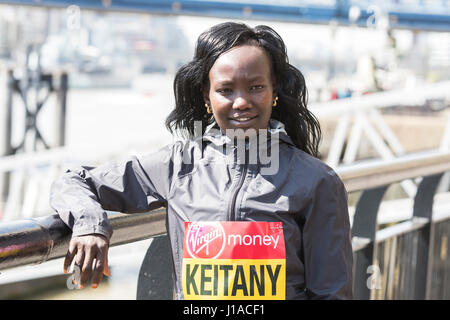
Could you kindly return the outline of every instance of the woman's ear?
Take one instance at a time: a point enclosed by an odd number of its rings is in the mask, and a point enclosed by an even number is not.
[[[209,92],[209,86],[207,85],[208,86],[204,86],[202,92],[203,98],[205,103],[209,105],[210,105]]]
[[[276,83],[275,79],[272,79],[273,96],[275,98],[277,95],[277,90]]]

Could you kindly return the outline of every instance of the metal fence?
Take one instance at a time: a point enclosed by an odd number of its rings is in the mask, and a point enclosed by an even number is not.
[[[450,257],[447,253],[448,241],[450,234],[450,208],[437,212],[433,206],[436,189],[444,173],[450,170],[450,152],[428,152],[400,157],[390,161],[372,161],[339,168],[337,172],[343,181],[349,193],[362,191],[356,205],[352,226],[352,238],[354,257],[354,293],[356,299],[448,299],[450,295]],[[155,237],[149,248],[140,271],[137,294],[137,299],[172,299],[173,285],[171,277],[170,255],[165,234],[165,209],[159,209],[148,213],[132,214],[110,213],[109,216],[114,232],[110,242],[112,246],[128,243],[148,238]],[[70,231],[56,214],[44,217],[10,222],[0,225],[0,270],[28,264],[39,263],[64,256],[71,236]],[[380,204],[389,185],[412,178],[417,185],[411,219],[380,230],[377,221]]]
[[[431,152],[399,158],[390,162],[374,164],[366,164],[350,167],[340,172],[349,191],[364,190],[357,202],[352,228],[352,234],[354,258],[354,294],[356,299],[446,299],[450,298],[448,291],[449,283],[450,261],[447,257],[447,249],[450,221],[450,209],[434,214],[434,199],[436,190],[444,173],[450,169],[450,158],[448,153]],[[378,230],[377,218],[380,204],[386,191],[391,184],[411,178],[418,180],[417,190],[414,198],[412,218],[408,220],[383,229]]]

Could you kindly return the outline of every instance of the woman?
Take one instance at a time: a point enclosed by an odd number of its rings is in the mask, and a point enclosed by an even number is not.
[[[187,135],[187,139],[173,143],[150,155],[106,163],[96,168],[82,167],[68,173],[52,185],[51,204],[73,233],[64,265],[66,271],[73,260],[81,269],[80,286],[85,285],[92,270],[92,286],[97,287],[103,274],[109,275],[107,255],[109,239],[112,233],[105,210],[125,212],[144,212],[162,206],[167,207],[167,228],[172,251],[177,299],[352,299],[352,254],[346,190],[333,170],[317,159],[321,131],[317,119],[307,110],[305,81],[300,71],[289,64],[285,46],[280,36],[268,26],[249,27],[243,24],[229,22],[216,25],[199,36],[194,58],[177,72],[174,83],[176,106],[165,122],[170,131],[178,130]]]

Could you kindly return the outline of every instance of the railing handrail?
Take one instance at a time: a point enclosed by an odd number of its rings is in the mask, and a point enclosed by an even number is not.
[[[3,224],[0,224],[0,270],[7,269],[23,265],[40,263],[65,256],[71,235],[71,231],[64,223],[57,214],[47,216],[14,221]],[[163,208],[144,213],[126,214],[112,212],[108,212],[108,218],[114,231],[110,241],[110,247],[146,239],[166,233],[165,220],[165,209]]]
[[[418,177],[432,175],[450,170],[450,151],[445,151],[440,150],[436,151],[431,151],[414,153],[388,160],[376,160],[364,161],[347,166],[336,167],[336,171],[342,180],[348,192],[352,192],[361,190],[374,188]]]
[[[374,108],[381,109],[395,106],[414,105],[423,105],[428,99],[443,98],[450,99],[450,89],[449,91],[450,81],[442,81],[434,83],[426,83],[409,87],[390,90],[372,93],[368,95],[363,95],[323,102],[315,102],[309,104],[309,109],[313,112],[315,116],[332,117],[343,114],[347,112],[361,111]]]
[[[64,256],[70,239],[70,231],[56,214],[38,218],[14,221],[0,225],[0,270],[33,263],[39,263]],[[402,180],[444,172],[450,170],[450,152],[439,151],[407,155],[390,161],[371,161],[340,168],[337,171],[349,192],[376,187],[382,185],[388,185]],[[111,246],[119,245],[149,238],[165,233],[165,208],[145,213],[135,214],[107,213],[114,230],[110,243]]]
[[[76,164],[82,162],[97,162],[117,156],[119,152],[123,155],[123,148],[121,149],[107,146],[99,149],[97,146],[78,148],[64,146],[28,153],[19,153],[11,155],[2,156],[0,159],[0,173],[54,165],[72,163]],[[147,150],[149,145],[158,144],[161,141],[157,139],[148,141],[137,142],[128,145],[126,149],[131,151],[134,150]]]

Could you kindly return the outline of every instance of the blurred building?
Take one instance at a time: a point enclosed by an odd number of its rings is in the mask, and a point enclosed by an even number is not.
[[[191,44],[187,42],[183,32],[177,24],[176,19],[168,19],[163,17],[144,14],[114,13],[107,13],[82,10],[76,6],[71,6],[65,9],[8,6],[2,5],[0,9],[0,57],[16,64],[23,65],[27,46],[32,45],[40,48],[42,68],[51,70],[63,67],[70,70],[72,87],[91,87],[96,85],[110,87],[118,86],[123,87],[129,86],[134,76],[141,73],[162,72],[172,73],[185,61],[190,57],[192,50]]]

